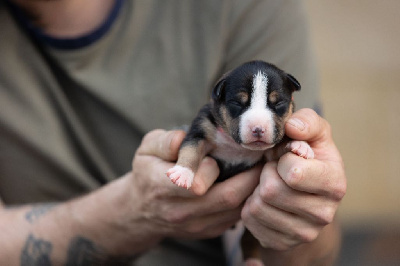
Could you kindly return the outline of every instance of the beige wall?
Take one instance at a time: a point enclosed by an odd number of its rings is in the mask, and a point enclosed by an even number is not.
[[[341,218],[346,226],[394,224],[400,225],[400,53],[400,0],[337,0],[333,1],[305,0],[309,14],[312,33],[321,71],[321,82],[325,116],[332,125],[334,137],[345,161],[348,180],[348,191],[340,210]]]

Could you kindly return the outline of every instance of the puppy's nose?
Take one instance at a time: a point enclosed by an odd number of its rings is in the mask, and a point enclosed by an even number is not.
[[[255,126],[257,127],[253,127],[252,131],[252,135],[255,137],[259,138],[263,136],[265,132],[264,128],[263,128],[259,126]]]

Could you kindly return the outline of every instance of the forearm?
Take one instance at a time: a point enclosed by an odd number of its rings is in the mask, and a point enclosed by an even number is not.
[[[341,242],[341,236],[340,227],[336,221],[326,226],[321,232],[317,239],[312,242],[300,245],[288,251],[277,251],[270,249],[262,249],[262,256],[263,260],[266,265],[285,265],[308,266],[313,265],[317,266],[322,265],[324,266],[333,265],[339,253]]]
[[[43,204],[17,207],[13,208],[3,208],[0,212],[0,227],[2,231],[0,239],[0,265],[42,265],[80,265],[79,261],[86,260],[92,262],[88,265],[100,265],[113,259],[122,260],[134,256],[160,239],[150,234],[150,228],[144,227],[140,215],[128,215],[131,220],[128,224],[124,219],[122,208],[133,212],[136,211],[135,206],[128,206],[129,202],[124,194],[129,192],[128,182],[127,178],[122,178],[101,189],[85,196],[65,203],[55,204]],[[126,226],[137,226],[136,231]],[[42,264],[47,262],[51,264]]]
[[[56,205],[49,203],[44,204],[28,205],[2,209],[0,213],[0,228],[2,228],[2,236],[0,239],[0,265],[34,265],[39,262],[50,265],[50,262],[58,262],[65,261],[67,246],[71,238],[65,235],[76,233],[65,225],[67,221],[60,223],[56,214],[56,209],[65,210],[65,204]],[[57,230],[53,229],[58,226]]]

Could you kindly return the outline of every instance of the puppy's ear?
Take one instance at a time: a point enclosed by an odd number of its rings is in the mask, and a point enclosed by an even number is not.
[[[292,85],[294,89],[292,90],[295,91],[299,91],[301,89],[301,85],[297,79],[293,76],[291,74],[287,74],[288,79]]]
[[[222,98],[224,92],[225,84],[225,79],[223,78],[216,84],[212,91],[212,99],[217,102]]]

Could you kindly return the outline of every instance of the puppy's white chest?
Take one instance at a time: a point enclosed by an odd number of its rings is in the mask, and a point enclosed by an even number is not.
[[[237,143],[230,137],[225,133],[217,131],[215,138],[215,142],[216,148],[211,151],[210,154],[213,157],[224,161],[233,165],[244,163],[251,165],[259,161],[263,155],[264,151],[256,151],[247,149],[243,147]]]

